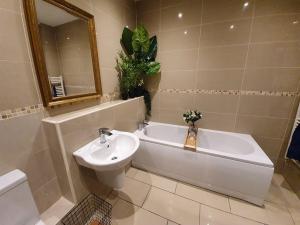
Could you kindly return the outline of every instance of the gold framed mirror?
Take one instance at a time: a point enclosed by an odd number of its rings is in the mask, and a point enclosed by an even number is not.
[[[44,106],[49,107],[90,99],[99,98],[102,94],[99,63],[95,27],[94,16],[83,10],[63,0],[23,0],[24,8],[35,67],[42,98]]]

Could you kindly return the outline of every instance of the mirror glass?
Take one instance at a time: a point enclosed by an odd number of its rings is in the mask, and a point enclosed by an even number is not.
[[[49,83],[53,98],[92,93],[96,92],[91,51],[89,32],[88,21],[73,15],[62,9],[43,0],[35,0],[40,37],[41,37],[47,72]]]

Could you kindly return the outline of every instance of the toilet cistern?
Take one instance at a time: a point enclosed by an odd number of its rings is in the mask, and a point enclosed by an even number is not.
[[[106,137],[107,136],[113,135],[112,134],[109,130],[109,128],[99,128],[98,132],[99,132],[100,139],[100,143],[103,144],[107,142]]]

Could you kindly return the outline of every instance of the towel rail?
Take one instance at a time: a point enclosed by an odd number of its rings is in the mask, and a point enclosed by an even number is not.
[[[285,156],[286,159],[290,159],[287,156],[288,149],[291,142],[292,137],[293,133],[296,128],[300,123],[300,104],[299,104],[295,120],[291,135],[289,141],[286,151]],[[296,166],[300,168],[300,162],[296,160],[292,159],[290,160],[293,162],[294,162]]]

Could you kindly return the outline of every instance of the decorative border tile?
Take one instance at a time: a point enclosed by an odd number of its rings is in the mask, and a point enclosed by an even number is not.
[[[19,108],[2,111],[0,111],[0,121],[14,118],[23,116],[40,112],[42,112],[45,110],[43,105],[41,104],[36,104],[38,105],[27,106]],[[108,102],[119,99],[120,93],[118,92],[114,92],[110,93],[101,95],[100,104]]]
[[[197,89],[159,89],[158,92],[161,93],[168,93],[175,94],[175,93],[182,94],[200,94],[219,95],[235,95],[264,96],[280,96],[291,97],[300,96],[300,92],[288,92],[268,91],[261,91],[241,90],[215,90]],[[155,90],[150,90],[153,91]]]
[[[32,114],[39,112],[41,112],[45,109],[44,108],[42,104],[36,104],[38,105],[27,106],[19,108],[8,110],[7,110],[0,112],[0,120],[4,120],[13,118],[27,115]]]
[[[263,96],[275,96],[296,97],[300,97],[300,92],[286,92],[266,91],[236,90],[217,90],[195,89],[159,89],[158,92],[161,93],[169,93],[173,94],[177,93],[180,94],[198,94],[221,95],[230,95]],[[19,108],[9,110],[1,111],[0,114],[0,120],[4,120],[13,118],[41,112],[45,109],[42,104],[36,104],[38,105],[27,106]],[[101,95],[100,104],[120,99],[120,92],[113,92]],[[151,92],[156,91],[154,90],[150,90]]]

